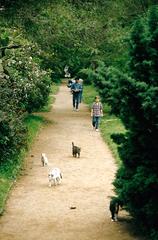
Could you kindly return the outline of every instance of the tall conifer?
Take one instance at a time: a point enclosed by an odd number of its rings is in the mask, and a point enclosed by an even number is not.
[[[158,10],[153,8],[149,15],[145,25],[141,21],[137,21],[131,34],[130,40],[129,65],[130,77],[123,75],[118,79],[119,83],[119,87],[115,91],[118,93],[113,98],[120,96],[120,106],[118,106],[119,110],[119,114],[127,129],[127,133],[125,134],[119,147],[119,151],[123,164],[119,169],[114,183],[117,193],[125,202],[129,211],[138,221],[144,230],[147,230],[151,233],[152,239],[157,239],[158,227],[157,219],[158,213],[158,166],[157,162],[158,154],[158,75]]]

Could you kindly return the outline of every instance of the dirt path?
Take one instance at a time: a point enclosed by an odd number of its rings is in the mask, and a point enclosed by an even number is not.
[[[133,236],[130,230],[128,220],[129,218],[125,212],[120,213],[121,217],[120,221],[116,223],[110,222],[109,211],[109,196],[113,195],[111,182],[113,180],[116,169],[112,156],[108,148],[104,143],[99,133],[93,131],[91,125],[90,115],[86,106],[82,104],[79,112],[73,112],[71,104],[71,96],[67,87],[63,84],[60,88],[60,90],[56,97],[56,100],[50,113],[43,113],[47,118],[54,121],[54,124],[48,124],[40,133],[26,161],[27,165],[27,169],[24,175],[20,179],[12,191],[4,214],[0,219],[0,240],[7,240],[81,240],[140,240],[140,238]],[[49,158],[50,167],[56,166],[61,168],[63,172],[63,181],[61,185],[49,189],[47,175],[48,169],[41,167],[40,156],[41,152],[45,152]],[[73,158],[71,154],[71,141],[82,148],[80,159]],[[71,206],[77,206],[74,210],[70,209]]]

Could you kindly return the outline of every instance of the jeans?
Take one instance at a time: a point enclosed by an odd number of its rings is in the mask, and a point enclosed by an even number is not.
[[[79,102],[80,98],[80,93],[79,92],[75,93],[74,91],[73,96],[73,107],[77,109],[78,109]]]
[[[97,129],[98,129],[100,121],[100,116],[93,116],[92,121],[93,128],[94,126],[96,130]]]

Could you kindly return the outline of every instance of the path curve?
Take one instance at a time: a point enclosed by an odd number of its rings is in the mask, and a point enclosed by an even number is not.
[[[45,117],[53,122],[42,129],[35,142],[26,160],[26,170],[17,182],[9,197],[4,215],[0,219],[0,239],[5,240],[80,240],[139,240],[129,232],[129,224],[124,220],[129,218],[126,213],[119,213],[122,217],[120,222],[114,223],[110,221],[109,212],[109,196],[113,195],[112,187],[112,183],[116,169],[112,155],[105,143],[103,141],[99,133],[92,130],[91,123],[90,114],[86,105],[82,104],[79,112],[72,112],[71,96],[69,90],[64,83],[62,84],[50,113],[43,113]],[[41,152],[45,152],[49,160],[49,168],[57,166],[62,169],[63,175],[63,183],[59,186],[49,188],[47,176],[48,168],[41,166],[40,157]],[[73,140],[76,145],[81,146],[81,158],[74,159],[71,154],[71,144]],[[69,209],[74,205],[77,209]]]

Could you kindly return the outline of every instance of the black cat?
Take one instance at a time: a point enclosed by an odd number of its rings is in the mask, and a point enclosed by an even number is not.
[[[73,141],[72,144],[72,153],[73,157],[77,157],[77,155],[79,159],[80,156],[81,148],[78,147],[74,145]]]
[[[111,220],[113,221],[117,221],[118,220],[118,216],[119,208],[121,207],[122,209],[123,205],[123,203],[120,199],[119,201],[119,198],[115,197],[113,197],[110,202],[110,206],[109,207],[111,214]]]

